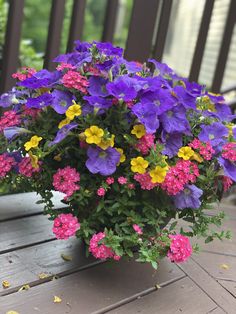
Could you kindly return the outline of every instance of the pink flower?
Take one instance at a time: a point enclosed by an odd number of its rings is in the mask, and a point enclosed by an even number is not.
[[[106,192],[106,190],[102,187],[100,187],[97,191],[97,195],[100,196],[104,196]]]
[[[151,178],[149,174],[147,173],[143,173],[145,174],[135,174],[134,177],[135,180],[140,183],[141,187],[141,189],[146,190],[151,190],[157,186],[158,186],[158,183],[153,183],[151,182]]]
[[[30,116],[33,120],[36,119],[36,118],[40,112],[41,110],[42,109],[32,108],[28,108],[25,106],[23,107],[23,111],[21,115],[22,116]]]
[[[89,83],[86,77],[83,76],[79,73],[75,71],[69,70],[62,78],[62,83],[65,87],[69,88],[73,88],[78,90],[85,94],[87,94],[87,88],[89,84]]]
[[[106,237],[104,232],[100,232],[98,233],[93,235],[91,239],[90,238],[89,252],[91,252],[94,257],[98,259],[102,259],[113,258],[113,259],[118,261],[121,257],[117,255],[113,252],[111,248],[108,247],[104,244],[99,242]]]
[[[6,175],[12,168],[16,163],[14,158],[9,156],[5,153],[5,154],[0,155],[0,178],[4,178]]]
[[[149,152],[150,148],[154,146],[154,144],[155,136],[152,134],[146,134],[141,137],[136,145],[136,147],[143,155],[147,155]]]
[[[126,178],[122,176],[118,178],[118,182],[122,185],[126,184],[127,182],[127,178]]]
[[[228,191],[231,186],[232,186],[233,182],[230,178],[226,176],[222,176],[222,178],[223,188],[224,192]]]
[[[41,170],[40,167],[36,168],[33,167],[31,163],[31,161],[29,157],[24,157],[18,165],[19,169],[19,173],[27,177],[32,177],[33,174],[39,172]]]
[[[73,216],[70,212],[69,214],[60,214],[56,219],[55,217],[53,228],[53,232],[56,236],[57,239],[67,239],[70,237],[74,236],[76,233],[76,231],[80,229],[80,224],[78,221],[77,217]]]
[[[72,167],[68,166],[62,169],[58,169],[56,173],[53,176],[53,185],[56,190],[66,194],[65,200],[66,199],[72,195],[75,191],[80,189],[80,186],[76,183],[80,181],[80,175],[76,170],[75,168],[70,168]]]
[[[236,143],[228,143],[224,145],[222,149],[223,153],[222,151],[222,157],[229,160],[230,161],[234,162],[235,160],[236,162]]]
[[[19,80],[20,81],[22,81],[26,79],[26,78],[30,78],[32,75],[36,73],[36,70],[33,68],[28,67],[24,67],[19,70],[21,71],[12,74],[12,77]]]
[[[199,139],[195,138],[190,144],[189,142],[189,146],[194,149],[198,150],[200,155],[206,160],[210,160],[212,159],[212,155],[216,152],[215,151],[212,146],[210,142],[205,143],[200,141]]]
[[[167,256],[171,261],[172,262],[178,263],[186,261],[191,255],[192,253],[192,248],[190,242],[188,238],[180,234],[176,234],[178,235],[169,235],[170,239],[172,240],[171,242],[170,249],[167,254]]]
[[[113,184],[114,182],[114,178],[113,177],[109,177],[106,179],[106,183],[109,185]]]
[[[132,190],[133,189],[135,189],[135,185],[133,183],[129,183],[131,184],[128,184],[128,188]]]
[[[62,63],[58,65],[56,69],[59,71],[61,71],[65,69],[73,69],[77,68],[75,67],[70,64],[63,62]]]
[[[143,233],[142,229],[139,225],[135,224],[133,224],[133,228],[137,234],[142,235]]]
[[[20,116],[13,110],[8,110],[10,111],[5,111],[0,119],[0,132],[4,132],[3,131],[6,127],[10,127],[15,126],[20,124]]]

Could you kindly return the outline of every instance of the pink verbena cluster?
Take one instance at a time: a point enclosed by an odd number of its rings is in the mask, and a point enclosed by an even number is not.
[[[106,183],[109,185],[113,184],[115,180],[114,179],[113,177],[109,177],[106,179]]]
[[[108,247],[104,244],[103,243],[99,243],[101,240],[105,238],[105,234],[104,232],[100,232],[98,233],[93,235],[91,239],[90,238],[89,252],[91,252],[94,257],[98,259],[102,259],[113,258],[113,259],[118,261],[120,258],[120,256],[116,255],[112,250],[112,249]]]
[[[210,142],[206,142],[206,143],[200,141],[199,139],[195,138],[190,144],[189,142],[189,146],[194,149],[198,150],[200,155],[206,160],[210,160],[212,159],[212,155],[216,152],[215,151],[212,146]]]
[[[97,191],[97,195],[103,197],[105,195],[106,191],[103,187],[100,187]]]
[[[65,200],[66,199],[72,195],[75,191],[80,189],[80,186],[76,183],[80,181],[80,175],[76,170],[75,168],[70,168],[72,167],[68,166],[62,169],[60,167],[55,174],[53,176],[53,185],[55,189],[61,192],[66,194]]]
[[[139,225],[135,224],[133,224],[133,228],[136,233],[140,235],[144,234],[143,233],[142,229]]]
[[[149,173],[145,173],[143,174],[135,174],[134,177],[135,180],[140,183],[142,191],[143,190],[151,190],[159,184],[157,183],[152,183],[151,180],[151,175],[150,177]]]
[[[87,94],[87,88],[89,84],[88,80],[83,76],[79,74],[79,73],[75,71],[69,70],[62,78],[62,83],[65,87],[69,88],[73,88],[78,90],[85,94]]]
[[[20,117],[14,110],[10,110],[5,112],[4,111],[2,118],[0,120],[0,132],[4,132],[3,131],[6,127],[10,127],[14,126],[19,125],[21,120],[20,121]]]
[[[24,157],[20,162],[18,165],[19,169],[19,173],[27,177],[32,177],[33,174],[38,172],[40,171],[40,167],[36,168],[32,166],[31,161],[29,157]]]
[[[230,177],[224,176],[222,176],[222,180],[223,188],[224,192],[228,191],[231,186],[232,186],[233,182],[234,181],[229,178]]]
[[[117,179],[118,183],[122,185],[126,184],[128,180],[126,180],[128,179],[122,176]]]
[[[176,234],[178,235],[169,235],[170,239],[172,240],[171,242],[170,249],[167,254],[167,257],[173,262],[178,263],[186,261],[191,255],[192,253],[192,248],[190,242],[188,238],[180,234]]]
[[[58,65],[56,69],[59,71],[61,71],[65,69],[75,69],[76,67],[71,65],[71,64],[63,62],[62,63]]]
[[[14,158],[10,156],[6,155],[8,154],[3,154],[1,155],[0,156],[0,178],[4,178],[6,175],[12,168],[16,163]]]
[[[179,160],[176,164],[176,165],[171,167],[167,173],[167,174],[164,181],[161,185],[162,189],[166,190],[169,195],[175,195],[181,191],[184,190],[184,186],[189,183],[194,183],[199,175],[199,170],[197,165],[193,162],[189,160]]]
[[[235,160],[236,162],[236,143],[228,143],[224,145],[222,149],[223,153],[222,151],[222,157],[229,160],[234,162]]]
[[[22,67],[20,71],[12,74],[12,77],[19,80],[19,81],[23,81],[28,78],[30,78],[34,73],[35,75],[36,71],[34,68],[26,67]]]
[[[30,116],[33,120],[36,119],[36,118],[40,112],[41,110],[42,109],[33,108],[29,108],[25,106],[23,107],[23,111],[21,115],[21,116],[25,116],[29,117]]]
[[[150,148],[154,146],[154,142],[155,136],[152,134],[146,134],[141,137],[136,145],[136,147],[143,155],[147,155],[149,152]]]
[[[53,228],[53,232],[56,236],[57,239],[67,239],[75,235],[77,230],[80,229],[80,224],[78,221],[77,217],[73,216],[70,212],[69,214],[60,214],[56,219],[55,217]]]

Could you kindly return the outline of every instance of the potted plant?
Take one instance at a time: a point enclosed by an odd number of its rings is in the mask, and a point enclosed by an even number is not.
[[[179,76],[165,64],[152,60],[148,60],[155,68],[153,73],[147,65],[124,60],[122,48],[114,47],[109,43],[83,43],[76,41],[74,52],[58,56],[54,61],[58,63],[56,70],[52,72],[45,70],[37,71],[27,68],[13,75],[18,81],[12,90],[1,96],[0,106],[4,108],[4,112],[0,119],[0,177],[1,181],[28,184],[41,195],[45,206],[45,211],[53,222],[53,231],[58,239],[66,239],[75,235],[84,240],[90,253],[97,258],[118,260],[123,256],[133,256],[135,247],[138,262],[150,262],[156,268],[161,257],[167,256],[173,262],[184,262],[191,254],[193,249],[188,237],[199,235],[205,237],[207,243],[215,238],[229,238],[229,231],[211,231],[209,227],[213,224],[219,225],[224,215],[207,216],[206,210],[221,197],[222,192],[228,189],[236,179],[236,130],[231,122],[234,117],[222,96],[210,93],[204,87]],[[60,211],[53,209],[51,199],[53,189],[64,193],[64,202],[67,206]],[[181,219],[191,224],[189,229],[179,228],[178,223]]]

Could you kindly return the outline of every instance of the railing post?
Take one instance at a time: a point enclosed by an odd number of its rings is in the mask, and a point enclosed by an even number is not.
[[[44,64],[44,68],[51,70],[55,69],[55,64],[51,62],[53,58],[54,58],[59,54],[61,37],[62,28],[64,15],[65,5],[65,0],[52,0],[52,3],[50,17],[50,21],[49,25],[47,41],[45,57]]]
[[[17,69],[19,62],[19,50],[21,34],[21,29],[23,17],[24,0],[11,0],[9,3],[9,8],[7,24],[3,52],[2,69],[0,85],[0,93],[4,92],[10,89],[14,84],[14,80],[11,76]]]
[[[106,42],[107,41],[112,42],[113,40],[116,24],[118,12],[119,4],[119,0],[107,0],[107,4],[105,17],[104,24],[103,28],[102,41]]]

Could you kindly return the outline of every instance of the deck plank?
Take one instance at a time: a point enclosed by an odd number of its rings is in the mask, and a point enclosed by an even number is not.
[[[62,276],[79,270],[85,267],[91,266],[97,261],[91,257],[86,259],[85,250],[83,243],[77,239],[75,238],[66,241],[61,241],[59,240],[42,244],[35,246],[26,248],[13,252],[0,255],[0,263],[1,267],[0,274],[0,283],[4,280],[9,280],[11,287],[5,290],[0,284],[0,295],[4,295],[12,293],[19,289],[23,285],[28,284],[31,286],[43,283],[46,281],[39,279],[39,274],[44,273],[48,274],[51,277],[46,279],[48,282],[54,276]],[[72,261],[65,261],[61,256],[61,254],[71,257]]]
[[[174,283],[156,291],[125,305],[121,307],[108,312],[108,313],[113,314],[132,314],[136,313],[143,314],[154,314],[158,313],[165,314],[170,314],[178,313],[187,314],[192,313],[190,314],[208,313],[216,308],[216,304],[195,284],[188,278],[184,278]],[[197,298],[197,306],[193,300]]]
[[[218,280],[219,283],[228,291],[236,298],[236,283],[235,281],[223,280]]]
[[[90,314],[101,309],[121,301],[123,299],[132,296],[158,284],[171,280],[178,280],[184,276],[182,271],[173,264],[165,260],[161,264],[160,268],[158,272],[154,271],[151,265],[138,263],[133,260],[129,261],[123,260],[118,263],[117,262],[109,263],[104,263],[92,268],[52,281],[33,287],[27,291],[18,292],[1,298],[1,307],[3,313],[10,310],[14,310],[20,313],[29,314],[37,313],[50,314],[54,313],[61,314],[69,313],[74,314],[82,313],[85,314]],[[61,297],[62,301],[60,304],[55,304],[52,299],[55,295]]]
[[[1,196],[0,199],[0,222],[6,220],[26,216],[34,214],[42,213],[44,208],[43,204],[36,204],[37,201],[41,199],[40,196],[33,192],[23,193]],[[61,208],[66,206],[59,201],[64,197],[60,192],[54,192],[54,196],[52,200],[54,204],[55,208]]]
[[[40,215],[36,217],[33,216],[9,221],[5,222],[0,222],[0,254],[12,251],[20,248],[38,243],[55,239],[55,237],[52,232],[52,222],[48,220],[46,216]]]

